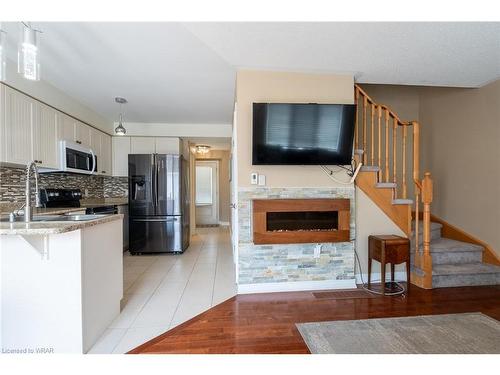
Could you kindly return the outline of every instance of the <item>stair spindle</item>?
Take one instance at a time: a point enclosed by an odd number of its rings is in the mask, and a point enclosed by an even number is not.
[[[355,128],[354,145],[354,149],[357,150],[358,149],[359,133],[358,114],[359,90],[356,86],[355,91],[355,103],[356,107],[355,118]]]
[[[375,131],[374,126],[375,122],[374,120],[375,110],[375,105],[373,102],[371,105],[371,151],[371,157],[370,159],[372,167],[374,165],[374,161],[375,141]]]
[[[380,105],[377,106],[378,126],[378,164],[379,168],[378,175],[378,181],[381,182],[382,180],[382,171],[381,150],[381,126],[382,110]]]
[[[385,112],[385,182],[389,182],[389,111],[386,107]]]
[[[367,142],[367,98],[365,95],[363,98],[363,162],[366,166],[367,164],[367,146],[366,148]]]
[[[406,151],[407,131],[407,127],[405,124],[403,127],[402,148],[402,179],[403,199],[407,199],[407,190],[406,171]]]
[[[393,150],[393,156],[392,154],[393,160],[393,182],[397,184],[397,132],[398,122],[396,118],[394,116],[393,121],[393,138],[392,142]],[[397,187],[395,190],[395,198],[397,195]]]

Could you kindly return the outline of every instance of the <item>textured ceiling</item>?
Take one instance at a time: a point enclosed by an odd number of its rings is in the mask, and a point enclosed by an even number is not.
[[[231,123],[234,96],[235,74],[238,68],[269,69],[308,72],[324,72],[353,74],[358,82],[367,83],[477,87],[500,77],[500,23],[151,23],[33,23],[44,31],[41,38],[42,78],[109,119],[114,119],[118,110],[113,98],[119,95],[130,100],[125,109],[126,121],[143,122],[188,123]],[[15,61],[18,24],[5,22],[2,27],[8,31],[10,58]]]

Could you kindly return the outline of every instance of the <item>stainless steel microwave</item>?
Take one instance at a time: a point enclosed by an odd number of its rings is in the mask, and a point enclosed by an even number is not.
[[[68,141],[62,139],[60,149],[60,171],[85,174],[94,174],[97,170],[97,158],[92,149],[83,145]]]

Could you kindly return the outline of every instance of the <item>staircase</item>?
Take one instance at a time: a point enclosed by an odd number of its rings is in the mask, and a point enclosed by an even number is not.
[[[430,247],[430,253],[432,260],[432,286],[433,288],[500,284],[500,267],[482,262],[484,248],[478,245],[443,237],[441,236],[442,224],[431,222]],[[414,264],[414,258],[416,246],[415,241],[414,232],[412,232],[411,263]],[[419,235],[419,246],[421,247],[423,243],[423,238]],[[417,267],[412,271],[416,273],[421,272]]]
[[[411,283],[426,289],[445,287],[500,284],[500,266],[482,263],[485,249],[481,246],[442,236],[442,224],[431,222],[430,208],[433,200],[433,181],[430,173],[426,172],[422,178],[420,174],[420,124],[416,121],[403,121],[385,105],[375,103],[359,86],[355,84],[355,101],[357,105],[355,135],[355,160],[363,163],[355,184],[368,195],[407,236],[411,241]]]

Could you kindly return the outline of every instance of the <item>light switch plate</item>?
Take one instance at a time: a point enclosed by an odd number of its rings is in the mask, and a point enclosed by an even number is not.
[[[252,173],[251,174],[251,184],[255,185],[258,184],[258,177],[259,177],[258,173],[254,173],[256,172]]]
[[[261,186],[265,186],[266,184],[266,176],[264,175],[258,175],[258,185]]]

